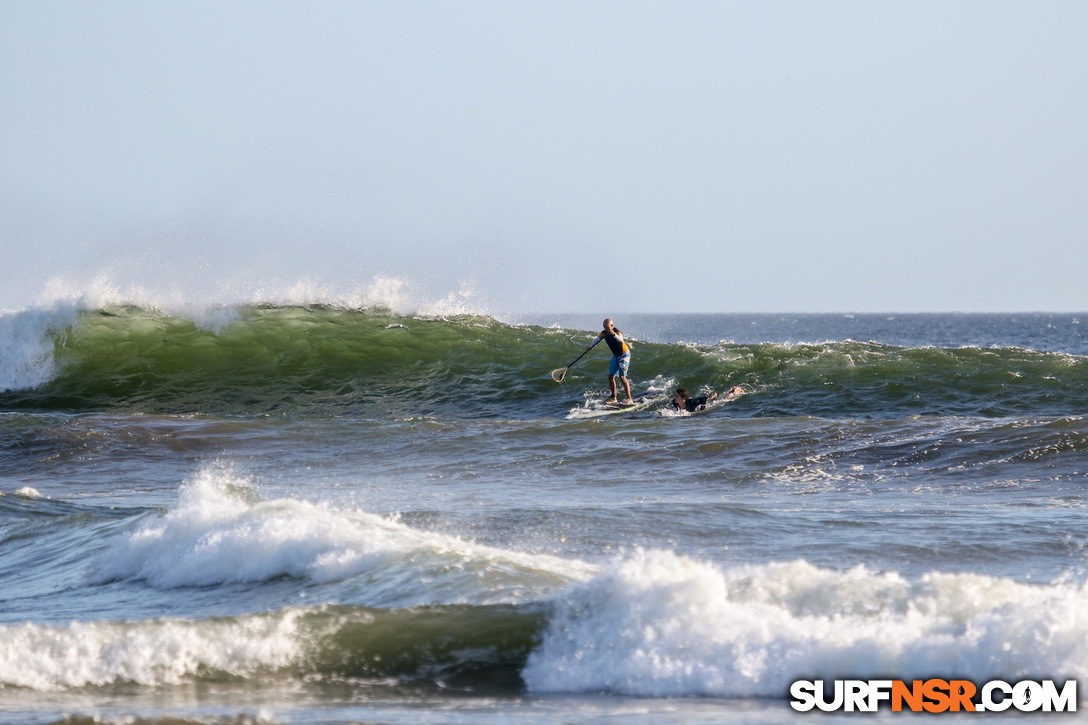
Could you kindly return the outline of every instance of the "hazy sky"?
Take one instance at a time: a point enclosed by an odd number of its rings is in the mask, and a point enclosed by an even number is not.
[[[1088,2],[954,2],[480,2],[145,2],[0,0],[0,308],[23,307],[52,280],[108,279],[118,284],[226,300],[305,281],[342,292],[367,287],[378,277],[403,279],[424,295],[468,294],[496,312],[955,311],[1085,311],[1088,303]]]

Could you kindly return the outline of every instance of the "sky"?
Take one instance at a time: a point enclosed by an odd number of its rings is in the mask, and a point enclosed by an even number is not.
[[[1088,3],[1053,1],[788,2],[493,1],[432,2],[118,1],[0,0],[0,309],[20,309],[59,291],[102,283],[213,302],[273,295],[298,287],[343,295],[397,281],[421,296],[464,298],[493,313],[1087,311],[1088,303]]]

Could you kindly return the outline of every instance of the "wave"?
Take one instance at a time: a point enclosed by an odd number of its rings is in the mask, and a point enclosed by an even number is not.
[[[371,679],[397,678],[401,681],[422,680],[456,686],[461,683],[479,686],[482,680],[514,689],[521,687],[519,673],[544,616],[531,608],[493,607],[426,607],[398,610],[329,605],[289,608],[275,612],[197,620],[161,619],[130,622],[75,622],[65,625],[25,624],[0,628],[0,650],[8,655],[0,660],[0,688],[17,687],[41,692],[121,684],[162,687],[194,680],[221,682],[224,678],[257,682],[286,678]]]
[[[970,574],[930,574],[912,581],[890,572],[827,570],[799,561],[726,569],[664,551],[635,551],[608,565],[588,581],[570,586],[550,599],[523,605],[454,605],[383,609],[346,605],[321,605],[230,617],[0,626],[0,687],[50,691],[122,684],[159,687],[197,680],[220,682],[226,678],[273,686],[284,681],[370,682],[390,685],[419,684],[476,691],[526,691],[542,693],[604,692],[640,696],[705,696],[727,698],[784,698],[794,680],[863,678],[1004,680],[1085,678],[1088,673],[1088,590],[1072,584],[1034,585]]]
[[[374,607],[402,607],[429,604],[480,604],[515,603],[539,598],[547,592],[588,576],[594,568],[581,562],[493,548],[447,534],[423,531],[392,518],[288,498],[263,501],[241,476],[211,465],[182,487],[177,506],[165,514],[147,514],[141,524],[100,555],[93,581],[137,580],[160,589],[199,587],[245,582],[262,583],[288,576],[314,585],[349,581],[354,602]]]
[[[0,497],[0,554],[6,563],[0,574],[0,611],[39,610],[38,619],[66,616],[30,602],[82,596],[85,590],[154,592],[155,601],[190,600],[177,590],[218,589],[237,592],[265,589],[264,606],[299,601],[298,589],[308,602],[342,601],[373,608],[403,608],[428,605],[492,605],[534,602],[571,583],[591,577],[596,567],[580,560],[493,547],[447,533],[410,526],[394,515],[381,516],[361,510],[289,498],[263,499],[245,477],[220,464],[209,464],[181,486],[176,504],[165,511],[151,508],[107,506],[51,499],[28,487]],[[191,612],[207,611],[197,596]]]
[[[133,305],[26,311],[0,316],[0,410],[105,411],[170,414],[355,416],[364,418],[463,417],[553,418],[605,391],[605,351],[578,363],[560,387],[547,374],[578,356],[592,337],[587,331],[510,324],[482,315],[406,315],[381,307],[255,305],[214,308],[198,318]],[[756,394],[729,408],[731,415],[853,417],[919,415],[957,415],[990,417],[1079,415],[1088,405],[1088,357],[1011,347],[977,348],[902,347],[849,340],[808,344],[769,343],[701,345],[636,341],[631,377],[637,391],[680,384],[700,390],[720,390],[738,383]]]
[[[1064,584],[1037,586],[972,574],[932,573],[912,582],[893,572],[878,573],[859,567],[843,572],[820,569],[802,560],[726,570],[667,552],[639,552],[562,594],[540,645],[532,652],[522,676],[531,690],[543,692],[607,692],[652,696],[784,697],[792,681],[818,676],[825,679],[892,677],[905,680],[957,675],[971,680],[1082,677],[1088,674],[1088,589]]]
[[[606,692],[639,696],[784,697],[796,679],[956,677],[976,681],[1088,677],[1088,584],[1070,579],[1032,584],[973,573],[932,572],[915,577],[860,566],[840,571],[797,560],[728,567],[663,550],[633,548],[599,564],[497,548],[407,526],[395,520],[291,499],[261,500],[237,475],[211,468],[188,484],[170,511],[99,512],[87,504],[53,501],[32,495],[0,498],[0,509],[62,521],[72,536],[47,542],[49,528],[36,521],[4,537],[4,595],[17,596],[10,585],[25,559],[49,589],[58,585],[57,569],[87,567],[93,574],[59,573],[62,580],[88,591],[120,581],[147,587],[194,590],[246,581],[267,611],[208,617],[127,619],[0,624],[0,688],[53,691],[128,684],[156,688],[194,682],[235,681],[273,687],[285,683],[343,682],[467,689],[476,692]],[[336,581],[335,602],[298,606],[298,594]],[[268,601],[287,578],[296,604],[268,608]],[[15,589],[26,597],[33,587],[25,580]]]

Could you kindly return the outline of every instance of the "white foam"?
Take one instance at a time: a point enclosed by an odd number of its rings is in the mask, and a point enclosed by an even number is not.
[[[56,342],[54,335],[58,336],[63,345],[63,331],[76,322],[78,315],[77,307],[69,304],[55,304],[50,306],[0,314],[0,391],[34,388],[51,380],[56,372],[54,354]]]
[[[530,600],[590,575],[593,570],[588,564],[548,556],[491,548],[445,534],[417,530],[391,518],[293,499],[261,500],[243,477],[219,466],[210,466],[182,487],[176,509],[145,522],[110,551],[98,568],[99,580],[139,578],[160,589],[237,582],[261,582],[285,575],[320,583],[337,582],[358,578],[368,583],[358,603],[373,606],[404,606],[457,603],[484,604]]]
[[[784,697],[793,680],[814,678],[891,677],[906,679],[958,676],[982,682],[992,679],[1067,678],[1088,676],[1088,594],[1083,587],[1030,585],[972,574],[931,574],[911,583],[894,573],[876,573],[860,567],[844,572],[821,569],[802,561],[726,570],[667,552],[639,551],[601,571],[593,580],[572,586],[557,598],[556,611],[541,644],[532,654],[522,675],[531,690],[539,692],[606,691],[646,696]]]
[[[177,683],[203,670],[218,671],[241,677],[262,668],[279,668],[294,662],[303,653],[304,639],[299,636],[298,620],[305,610],[287,610],[274,614],[202,621],[154,620],[132,623],[115,622],[75,623],[65,626],[30,624],[0,627],[0,687],[22,687],[40,691],[55,691],[79,687],[127,682],[151,686]]]

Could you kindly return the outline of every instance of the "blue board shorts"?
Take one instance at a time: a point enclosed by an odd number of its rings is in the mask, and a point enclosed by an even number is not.
[[[618,375],[621,377],[627,377],[631,356],[630,351],[620,356],[613,356],[609,369],[609,375]]]

